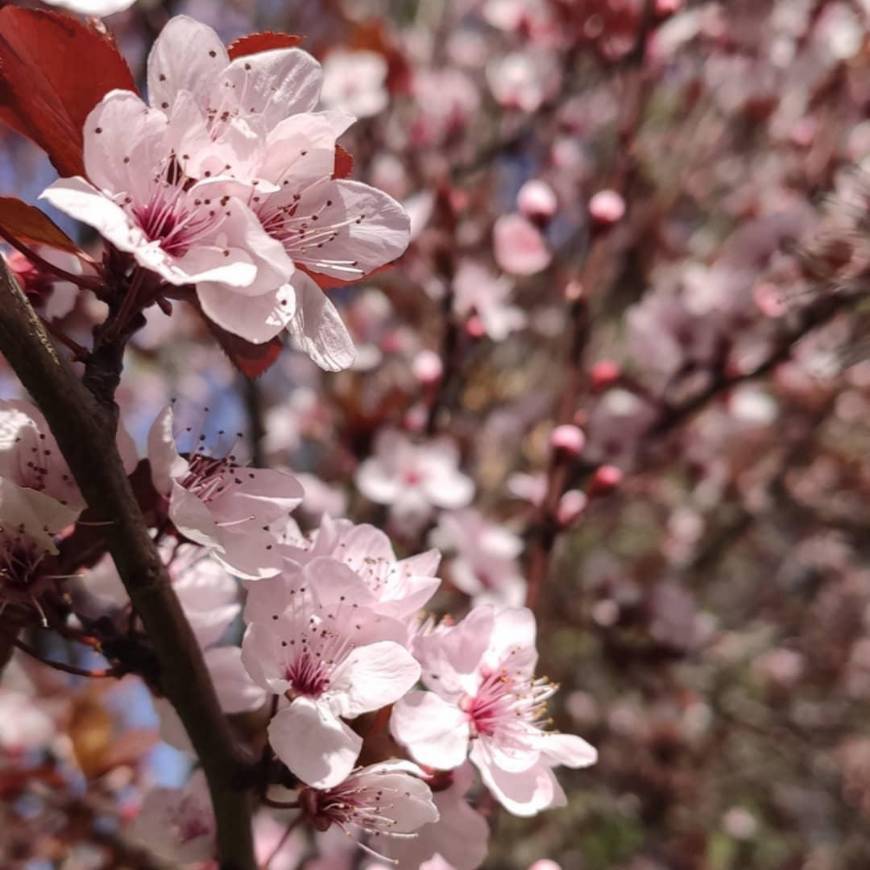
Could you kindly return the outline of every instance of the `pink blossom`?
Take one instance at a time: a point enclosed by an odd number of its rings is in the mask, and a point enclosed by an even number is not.
[[[500,268],[509,273],[524,276],[535,274],[546,268],[551,263],[552,255],[540,231],[526,218],[518,214],[501,215],[495,222],[493,233],[495,259]]]
[[[373,502],[391,505],[391,514],[399,525],[407,528],[419,526],[431,516],[433,508],[454,509],[463,507],[470,503],[474,492],[474,484],[458,469],[459,457],[454,443],[444,438],[417,445],[397,430],[383,430],[378,434],[374,447],[374,455],[362,463],[357,472],[356,479],[360,491]]]
[[[561,76],[550,54],[539,51],[532,52],[514,52],[495,59],[487,66],[486,73],[489,86],[495,99],[503,106],[518,109],[524,112],[534,112],[557,91]]]
[[[436,574],[440,558],[438,551],[432,550],[397,561],[390,539],[381,531],[368,524],[355,525],[346,520],[334,520],[325,515],[316,533],[310,541],[301,540],[297,545],[290,544],[282,548],[285,564],[283,573],[276,577],[249,584],[245,615],[249,621],[267,620],[275,612],[283,611],[292,601],[302,567],[310,564],[323,584],[340,577],[353,587],[359,604],[381,615],[407,622],[426,604],[439,587],[440,581]]]
[[[396,842],[414,841],[417,830],[438,820],[438,811],[429,787],[422,779],[422,772],[415,765],[401,761],[386,761],[355,770],[341,782],[327,789],[304,788],[300,791],[299,800],[304,814],[316,830],[325,831],[334,826],[349,835],[366,834],[370,836],[368,851],[374,854],[391,849]]]
[[[412,691],[393,708],[391,731],[419,763],[445,770],[460,765],[468,752],[488,788],[507,810],[517,815],[534,815],[542,809],[565,804],[565,797],[551,770],[555,766],[584,767],[596,762],[596,750],[578,737],[543,730],[542,707],[555,691],[553,684],[533,677],[536,663],[534,615],[528,610],[480,606],[456,626],[441,626],[417,637],[414,650],[423,668],[423,682],[431,691]]]
[[[304,492],[296,479],[285,472],[268,469],[252,469],[241,465],[234,454],[218,457],[206,454],[198,442],[186,458],[178,452],[173,431],[174,414],[170,405],[159,414],[149,433],[148,450],[154,487],[168,500],[169,515],[179,532],[189,539],[210,549],[216,559],[236,576],[256,579],[278,573],[284,564],[277,547],[286,528],[288,514],[301,500]]]
[[[420,668],[403,644],[407,631],[402,624],[377,614],[365,606],[370,597],[360,580],[333,560],[319,558],[304,566],[285,610],[273,612],[270,619],[250,623],[243,640],[242,659],[249,673],[261,687],[288,700],[269,724],[269,740],[276,754],[301,781],[319,788],[331,788],[346,778],[356,763],[363,741],[344,721],[389,705],[404,695],[419,678]]]
[[[465,260],[460,263],[453,282],[454,298],[454,309],[459,316],[468,317],[475,315],[479,318],[485,333],[494,341],[503,340],[511,333],[523,327],[526,322],[525,312],[509,302],[513,289],[513,283],[504,276],[496,276],[484,267],[471,260]]]
[[[472,598],[476,604],[487,602],[518,606],[524,602],[526,585],[517,561],[523,547],[521,539],[504,527],[490,521],[473,508],[442,514],[431,537],[440,549],[453,550],[454,555],[450,562],[450,578],[453,584]]]
[[[454,870],[476,870],[484,861],[487,851],[489,831],[485,818],[468,804],[466,795],[473,783],[472,766],[466,763],[449,775],[450,782],[445,786],[439,782],[440,774],[433,777],[431,784],[434,790],[432,796],[439,818],[420,828],[417,837],[392,841],[385,851],[394,860],[398,861],[399,867],[429,867],[433,858],[438,858]]]
[[[321,98],[326,107],[347,112],[361,118],[377,115],[386,108],[389,98],[385,85],[388,71],[386,60],[382,54],[366,50],[351,51],[340,49],[328,53],[323,66],[323,83]]]
[[[160,857],[175,864],[184,864],[205,861],[213,857],[215,849],[216,825],[204,772],[196,771],[182,789],[155,788],[147,794],[138,815],[131,826],[129,833],[132,838],[141,843]]]
[[[219,283],[225,294],[239,293],[250,298],[284,283],[294,268],[280,246],[264,232],[256,216],[234,195],[229,181],[208,178],[190,183],[185,173],[189,155],[177,156],[175,145],[189,136],[197,147],[205,139],[204,122],[189,102],[179,102],[170,117],[148,107],[133,93],[115,90],[102,99],[86,119],[84,130],[84,163],[90,182],[80,177],[59,179],[41,195],[58,209],[92,226],[119,250],[132,254],[139,266],[157,273],[163,281],[175,286],[205,282]]]

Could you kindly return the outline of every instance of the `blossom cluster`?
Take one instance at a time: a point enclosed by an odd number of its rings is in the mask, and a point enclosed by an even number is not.
[[[580,738],[548,729],[545,706],[556,687],[536,675],[535,619],[528,609],[482,604],[457,623],[420,618],[439,586],[439,554],[434,549],[399,560],[387,535],[372,526],[324,517],[316,529],[304,536],[291,515],[304,496],[304,489],[289,471],[253,468],[231,453],[216,455],[198,435],[182,454],[176,444],[176,412],[168,406],[152,425],[148,439],[148,466],[163,521],[162,553],[226,714],[268,711],[267,746],[286,770],[278,790],[292,793],[291,805],[319,832],[334,827],[364,839],[365,848],[412,868],[438,854],[460,869],[477,867],[486,852],[487,823],[462,801],[472,781],[463,769],[470,758],[490,793],[510,812],[525,817],[565,803],[552,769],[558,766],[583,767],[595,763],[595,750]],[[24,607],[62,619],[64,594],[51,562],[83,503],[39,412],[25,402],[5,402],[0,409],[0,430],[9,435],[2,451],[3,572],[0,594],[4,609]],[[214,849],[214,823],[204,779],[197,776],[182,795],[147,797],[135,825],[135,835],[176,861],[208,860]],[[111,561],[105,560],[77,579],[78,619],[121,622],[127,599]],[[192,749],[173,707],[157,697],[163,739],[183,750]],[[363,748],[388,728],[401,754],[361,766]],[[240,646],[226,642],[227,632],[240,615],[245,627]],[[457,853],[457,824],[467,839]],[[452,793],[443,821],[439,807]],[[245,588],[244,608],[240,603],[240,582]]]

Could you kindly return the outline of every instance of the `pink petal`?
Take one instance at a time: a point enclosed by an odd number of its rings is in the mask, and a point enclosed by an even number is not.
[[[508,214],[498,218],[494,227],[494,253],[495,259],[500,268],[509,273],[520,275],[532,275],[545,269],[550,263],[552,256],[540,231],[524,217],[518,214]]]
[[[468,717],[459,707],[444,700],[433,692],[414,691],[409,693],[394,706],[390,723],[391,734],[402,744],[407,747],[411,754],[419,763],[438,769],[453,769],[462,764],[467,755],[470,735]]]
[[[272,720],[268,729],[269,741],[276,754],[298,778],[309,785],[321,788],[328,788],[338,784],[348,777],[356,762],[362,745],[362,738],[323,706],[307,698],[297,698],[290,706],[280,711]]]

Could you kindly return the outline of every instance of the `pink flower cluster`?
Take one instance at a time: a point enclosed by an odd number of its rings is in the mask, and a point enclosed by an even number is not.
[[[207,317],[221,328],[254,343],[266,342],[284,331],[321,366],[332,371],[347,367],[354,358],[353,343],[336,309],[316,282],[357,280],[402,255],[409,241],[409,217],[391,197],[362,183],[334,177],[336,140],[356,119],[342,109],[317,110],[323,78],[321,67],[311,55],[297,48],[266,50],[232,60],[214,30],[183,15],[170,20],[155,42],[148,60],[148,104],[130,91],[110,91],[91,112],[84,126],[84,163],[87,177],[62,178],[48,187],[42,197],[62,211],[94,227],[112,247],[129,255],[138,269],[157,275],[148,303],[195,288],[195,301]]]
[[[287,471],[251,469],[232,453],[220,458],[207,453],[195,433],[193,450],[181,454],[175,444],[173,409],[167,408],[154,423],[149,439],[150,472],[180,542],[163,548],[173,582],[203,651],[221,703],[227,714],[268,710],[268,745],[289,776],[271,788],[318,832],[334,827],[366,839],[368,849],[410,868],[438,855],[461,870],[478,866],[486,854],[487,824],[465,797],[474,783],[467,759],[479,770],[484,786],[510,812],[525,817],[564,803],[565,797],[552,772],[556,766],[582,767],[595,762],[595,750],[579,737],[554,733],[546,726],[546,703],[556,687],[536,675],[535,618],[526,608],[481,604],[458,623],[421,618],[422,611],[439,589],[439,552],[432,550],[399,560],[388,537],[376,527],[323,517],[317,530],[304,536],[289,514],[304,496],[299,482]],[[133,833],[149,842],[159,829],[171,832],[161,845],[170,860],[206,860],[214,846],[214,828],[203,778],[195,776],[181,793],[154,793],[145,800]],[[173,708],[158,698],[162,737],[183,751],[191,748]],[[103,564],[100,585],[84,586],[86,594],[101,594],[100,608],[122,605],[121,584]],[[225,643],[226,631],[241,613],[245,626],[241,646]],[[405,758],[383,756],[388,729]],[[243,581],[246,594],[243,608],[233,576]],[[460,833],[466,840],[460,855],[454,841]]]

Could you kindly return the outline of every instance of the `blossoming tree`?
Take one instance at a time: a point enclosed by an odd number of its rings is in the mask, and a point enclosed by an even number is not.
[[[0,865],[14,867],[385,868],[534,870],[866,866],[870,843],[854,819],[870,814],[866,701],[870,694],[870,585],[864,565],[868,378],[866,356],[867,56],[870,10],[847,0],[689,3],[678,0],[523,0],[294,4],[55,0],[0,7],[0,180]]]

